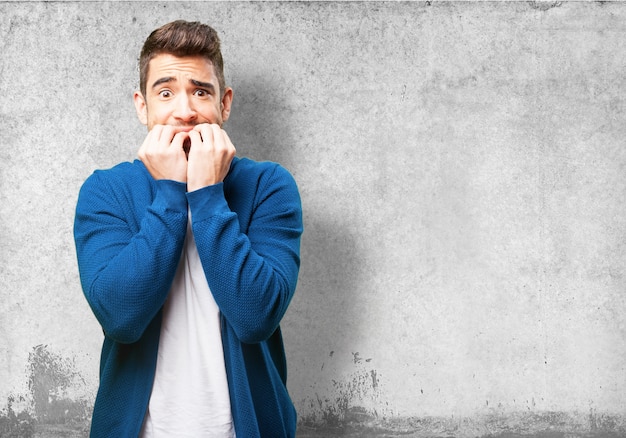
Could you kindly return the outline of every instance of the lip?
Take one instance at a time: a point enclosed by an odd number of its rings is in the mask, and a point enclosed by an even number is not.
[[[177,132],[189,132],[194,129],[195,125],[191,125],[189,126],[177,126],[176,128]]]

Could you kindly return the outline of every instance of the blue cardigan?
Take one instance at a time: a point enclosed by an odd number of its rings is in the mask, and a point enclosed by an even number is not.
[[[286,389],[287,367],[279,324],[294,294],[299,268],[300,237],[303,230],[300,197],[294,180],[285,169],[276,164],[235,158],[224,182],[187,193],[185,184],[169,180],[154,180],[140,160],[120,164],[109,170],[94,172],[82,186],[77,203],[74,230],[81,284],[87,300],[105,334],[100,363],[100,384],[95,403],[91,428],[91,437],[138,437],[150,397],[155,372],[162,312],[183,248],[189,206],[193,217],[193,231],[208,284],[221,311],[221,330],[235,431],[239,438],[295,436],[296,412]]]

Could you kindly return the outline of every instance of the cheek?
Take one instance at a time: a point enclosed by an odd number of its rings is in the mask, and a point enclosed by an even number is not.
[[[201,115],[203,119],[210,123],[221,123],[222,119],[221,117],[221,113],[217,107],[216,109],[213,105],[202,110]]]
[[[167,124],[170,112],[165,108],[161,105],[155,105],[150,107],[147,113],[149,123],[153,124]]]
[[[198,123],[219,123],[220,121],[219,116],[218,118],[214,111],[202,111],[204,112],[198,114],[199,116],[197,122]]]

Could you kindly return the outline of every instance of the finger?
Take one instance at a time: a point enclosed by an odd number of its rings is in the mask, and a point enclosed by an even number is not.
[[[171,144],[175,135],[178,133],[174,126],[168,125],[164,125],[160,133],[159,142],[159,146],[164,147],[169,147]]]
[[[212,145],[214,142],[214,138],[212,126],[214,126],[210,124],[203,124],[202,126],[201,124],[200,132],[202,137],[202,141],[207,145]]]
[[[175,133],[170,143],[170,146],[174,147],[176,149],[181,149],[183,146],[183,144],[188,137],[188,133],[184,131],[180,131],[180,132]]]
[[[202,144],[202,139],[200,133],[195,130],[192,130],[187,133],[189,141],[190,141],[189,148],[187,150],[188,154],[191,150],[191,149],[198,150]]]
[[[218,148],[223,149],[225,145],[224,138],[222,132],[222,130],[220,126],[216,124],[212,124],[211,127],[213,137],[216,148]]]
[[[200,136],[202,139],[202,130],[207,124],[205,123],[201,123],[203,124],[198,124],[193,127],[192,131],[197,132]]]
[[[192,143],[193,144],[200,143],[202,142],[202,138],[200,133],[198,131],[194,130],[192,130],[187,133]]]
[[[226,131],[222,129],[221,130],[222,134],[224,137],[226,145],[234,150],[235,150],[235,148],[233,144]]]
[[[165,125],[154,125],[150,132],[151,137],[156,143],[160,140],[164,126]]]
[[[231,158],[235,156],[236,150],[228,135],[225,130],[219,128],[219,140],[218,144],[215,148],[220,148],[223,154]]]
[[[148,133],[145,138],[137,154],[141,157],[145,157],[148,151],[152,149],[153,143],[158,140],[160,134],[161,126],[156,124]]]
[[[219,125],[215,124],[211,124],[206,128],[208,133],[204,135],[209,135],[212,139],[212,145],[214,150],[222,152],[229,148],[229,142],[224,135],[223,131]]]

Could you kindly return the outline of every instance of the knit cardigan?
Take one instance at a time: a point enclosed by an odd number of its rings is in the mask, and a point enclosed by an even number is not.
[[[224,182],[187,193],[185,184],[169,180],[154,180],[140,160],[119,164],[111,169],[95,171],[83,184],[77,202],[74,231],[80,277],[84,294],[104,333],[100,367],[100,383],[92,416],[91,437],[138,437],[149,402],[155,372],[163,305],[168,295],[183,248],[189,208],[193,218],[192,229],[208,284],[221,313],[222,340],[235,430],[239,438],[295,436],[296,412],[286,388],[287,370],[284,348],[279,324],[295,292],[300,261],[299,254],[301,234],[303,230],[301,203],[295,181],[285,169],[276,164],[235,158]]]

